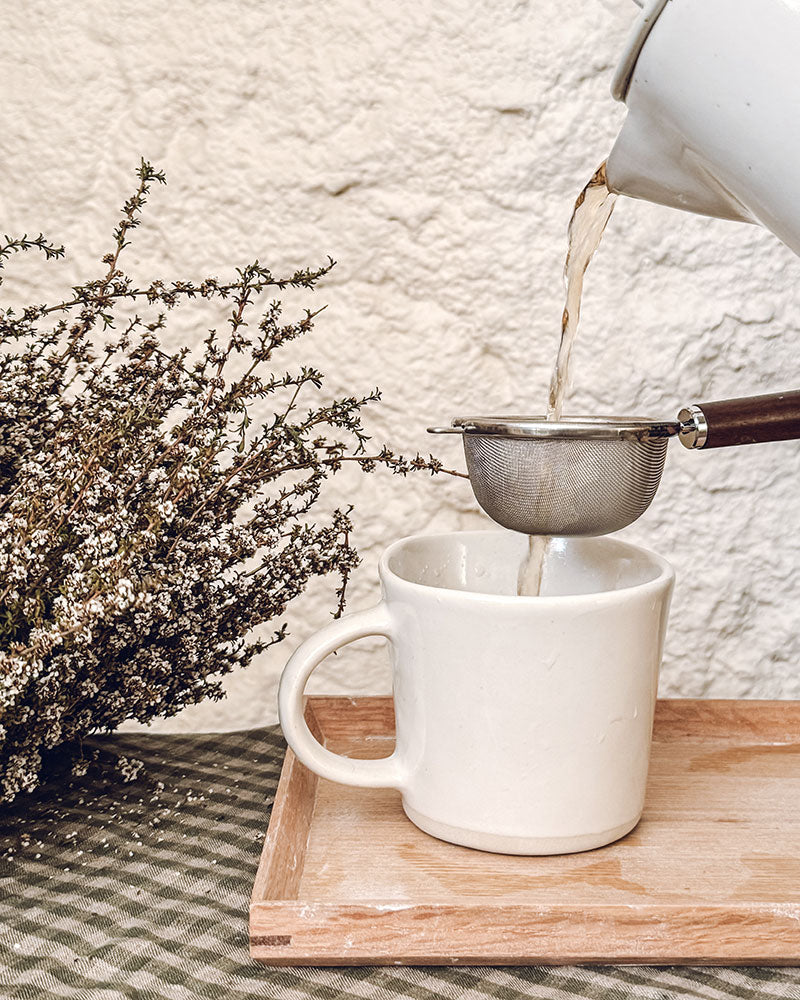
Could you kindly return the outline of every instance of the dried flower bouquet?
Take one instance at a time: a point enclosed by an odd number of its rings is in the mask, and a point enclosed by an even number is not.
[[[286,636],[285,622],[267,640],[254,634],[257,627],[278,620],[313,576],[338,573],[338,606],[341,611],[347,579],[358,559],[350,540],[349,510],[338,509],[322,524],[309,520],[326,478],[350,461],[371,472],[379,463],[402,475],[413,469],[442,470],[438,460],[397,456],[387,449],[368,454],[361,408],[380,397],[378,391],[307,407],[324,376],[310,366],[290,373],[273,368],[275,351],[311,330],[316,312],[285,323],[279,302],[260,303],[265,294],[288,288],[312,290],[335,262],[280,278],[257,262],[237,270],[233,280],[154,282],[139,289],[119,266],[153,182],[164,183],[164,176],[142,160],[136,193],[126,202],[102,276],[76,288],[59,303],[0,311],[0,803],[39,784],[50,758],[70,756],[76,771],[86,767],[79,745],[88,733],[113,729],[124,720],[168,716],[201,699],[222,697],[220,678]],[[165,351],[162,335],[170,310],[188,299],[225,300],[228,312],[225,336],[210,331],[200,350]],[[2,239],[0,267],[15,253],[33,249],[52,259],[64,253],[41,236]],[[250,411],[267,400],[275,412],[259,424]]]

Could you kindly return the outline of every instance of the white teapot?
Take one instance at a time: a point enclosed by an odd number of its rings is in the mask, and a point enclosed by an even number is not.
[[[716,217],[761,223],[800,255],[800,0],[646,0],[613,79],[612,94],[627,105],[628,115],[606,163],[609,188],[618,193]]]

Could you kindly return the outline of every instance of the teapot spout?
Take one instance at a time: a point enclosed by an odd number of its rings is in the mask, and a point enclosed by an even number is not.
[[[695,152],[686,145],[681,136],[648,115],[629,110],[628,116],[607,160],[606,175],[609,188],[616,193],[699,214],[725,219],[752,222],[756,221],[746,208],[721,183]]]

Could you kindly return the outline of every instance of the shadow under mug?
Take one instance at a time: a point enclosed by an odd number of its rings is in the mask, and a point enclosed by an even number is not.
[[[407,815],[421,830],[446,841],[487,851],[517,854],[551,854],[590,850],[618,839],[636,826],[643,808],[659,668],[674,577],[671,565],[651,551],[610,538],[556,538],[551,545],[541,597],[516,596],[517,576],[528,549],[527,535],[494,530],[409,537],[395,542],[384,553],[378,566],[384,599],[375,607],[337,619],[302,644],[289,660],[280,682],[279,712],[285,738],[300,761],[323,778],[350,785],[398,789]],[[310,674],[327,655],[348,642],[370,635],[386,636],[391,647],[397,747],[388,759],[353,760],[330,752],[313,737],[304,719],[303,691]]]

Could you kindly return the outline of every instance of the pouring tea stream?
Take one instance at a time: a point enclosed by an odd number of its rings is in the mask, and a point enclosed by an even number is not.
[[[585,272],[600,242],[613,210],[616,196],[607,188],[605,161],[600,166],[577,198],[568,228],[568,246],[564,268],[565,302],[561,324],[561,336],[550,382],[546,415],[548,421],[557,421],[561,418],[569,380],[571,358],[580,319],[580,310]],[[520,570],[518,588],[519,594],[535,596],[541,592],[542,579],[549,546],[549,536],[545,534],[531,534],[528,557]]]

